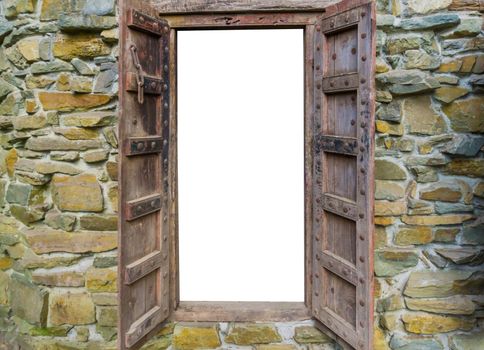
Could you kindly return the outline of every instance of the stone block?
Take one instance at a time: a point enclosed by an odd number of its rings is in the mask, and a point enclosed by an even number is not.
[[[451,4],[453,0],[408,0],[408,9],[411,14],[426,14],[434,12],[448,8]]]
[[[444,172],[453,175],[459,175],[471,177],[484,177],[484,159],[480,158],[473,159],[463,158],[455,158],[444,168]]]
[[[419,335],[417,336],[413,335],[409,335],[395,334],[390,341],[390,345],[392,350],[415,350],[419,349],[424,350],[443,350],[444,348],[441,342],[440,342],[431,336],[425,336]]]
[[[81,230],[82,229],[94,231],[116,231],[117,229],[118,217],[115,215],[102,215],[104,216],[96,215],[87,215],[79,217]]]
[[[208,349],[215,349],[221,347],[221,342],[219,337],[217,325],[207,324],[178,324],[175,328],[173,336],[173,343],[172,345],[174,350],[185,350]]]
[[[397,201],[393,202],[387,201],[375,201],[375,216],[397,216],[402,215],[407,213],[407,205],[405,201]]]
[[[404,291],[405,296],[417,298],[436,298],[447,297],[461,294],[464,295],[478,295],[484,292],[484,272],[477,272],[457,270],[451,271],[416,271],[411,273]]]
[[[461,315],[472,315],[474,312],[476,307],[471,298],[466,296],[450,296],[452,297],[440,298],[405,298],[405,302],[408,308],[409,309],[415,311],[423,311],[438,314]]]
[[[96,321],[95,314],[95,307],[93,302],[88,293],[64,293],[60,294],[52,294],[50,299],[49,312],[49,319],[51,324],[57,326],[66,324],[73,325],[81,325],[94,323]]]
[[[71,60],[74,58],[93,58],[98,56],[102,56],[110,54],[111,50],[109,46],[97,35],[85,34],[66,35],[58,34],[54,39],[52,50],[54,57],[66,60]]]
[[[99,134],[97,130],[81,128],[71,127],[58,127],[53,129],[55,133],[63,136],[69,140],[94,140],[98,138]]]
[[[97,232],[83,231],[74,233],[48,229],[35,229],[24,231],[24,235],[32,250],[37,254],[42,254],[56,252],[81,253],[109,251],[115,249],[117,245],[117,236],[115,232]]]
[[[256,344],[263,344],[276,343],[281,341],[282,339],[277,331],[272,325],[256,324],[233,324],[230,329],[227,336],[225,338],[225,342],[243,346],[246,346]]]
[[[96,268],[91,268],[86,273],[86,287],[89,291],[94,293],[103,292],[117,292],[117,273],[116,269],[106,268],[102,269]]]
[[[439,182],[431,185],[422,189],[419,193],[421,199],[432,201],[455,202],[459,202],[462,197],[462,191],[460,186],[456,184],[452,183],[447,183]]]
[[[47,319],[47,308],[49,296],[48,292],[30,282],[26,276],[14,272],[11,276],[9,287],[10,294],[9,298],[12,309],[14,315],[28,322],[33,325],[41,326],[45,326]]]
[[[380,180],[406,180],[407,176],[405,170],[398,164],[392,161],[386,160],[377,159],[375,162],[375,179]]]
[[[419,256],[417,251],[409,250],[384,250],[380,251],[375,251],[374,266],[376,276],[381,277],[387,277],[394,276],[398,274],[416,266],[419,260]]]
[[[376,180],[375,183],[375,199],[380,200],[388,200],[392,201],[396,200],[401,199],[405,196],[405,190],[402,185],[392,181]]]
[[[427,244],[432,242],[433,236],[431,227],[423,226],[400,226],[396,232],[394,240],[396,245],[404,246],[409,245],[418,245]]]
[[[77,110],[81,111],[96,107],[102,106],[110,102],[111,97],[107,95],[97,94],[74,94],[62,92],[48,92],[44,91],[39,93],[39,99],[44,109],[45,110],[68,111],[72,111]]]
[[[39,284],[52,287],[80,287],[84,286],[84,274],[80,272],[70,271],[66,271],[62,272],[55,272],[51,273],[37,272],[32,273],[32,281]]]
[[[295,328],[294,340],[299,344],[320,344],[331,343],[332,339],[328,336],[320,331],[316,328],[311,326],[301,326]]]
[[[104,307],[97,307],[97,323],[99,326],[108,327],[115,327],[117,326],[118,314],[117,316],[118,311],[118,307],[106,306]]]
[[[90,174],[83,174],[75,176],[67,176],[55,174],[52,180],[52,194],[54,202],[60,210],[79,212],[79,211],[94,212],[101,212],[104,208],[101,188],[95,176]]]
[[[410,133],[414,134],[431,135],[441,134],[446,131],[447,128],[444,120],[432,107],[432,102],[430,96],[418,96],[405,99],[403,105],[403,112],[405,123]]]
[[[86,112],[84,113],[79,113],[64,115],[61,117],[61,121],[64,126],[76,127],[93,128],[102,127],[106,126],[111,125],[116,121],[116,112]]]
[[[484,113],[484,97],[480,96],[466,99],[460,99],[442,107],[442,111],[446,114],[450,121],[453,130],[459,132],[475,132],[484,133],[484,118],[481,117]]]
[[[449,345],[452,350],[468,350],[477,349],[484,344],[484,332],[477,332],[472,334],[456,334],[449,336]]]
[[[64,32],[100,32],[104,30],[113,28],[117,26],[118,24],[116,17],[112,16],[85,15],[73,14],[61,14],[59,17],[58,24],[59,28]]]
[[[426,226],[439,225],[450,225],[461,224],[466,221],[470,220],[474,218],[474,216],[469,214],[449,214],[447,215],[427,215],[429,216],[422,215],[418,215],[410,216],[406,215],[402,216],[401,220],[405,223],[411,225],[422,225]]]
[[[474,328],[476,321],[474,318],[470,318],[449,316],[444,316],[433,314],[411,312],[403,314],[402,318],[405,328],[408,332],[419,334],[433,334],[450,332],[459,330],[468,331]]]

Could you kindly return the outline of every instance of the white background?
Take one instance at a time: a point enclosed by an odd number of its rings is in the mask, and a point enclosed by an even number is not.
[[[186,31],[178,33],[178,105],[180,285],[182,301],[304,301],[304,113],[303,30],[220,30],[215,31]]]

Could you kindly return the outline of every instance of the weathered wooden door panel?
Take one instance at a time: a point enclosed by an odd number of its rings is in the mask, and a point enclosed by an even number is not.
[[[135,349],[140,347],[159,327],[170,314],[168,209],[169,95],[168,73],[169,61],[169,40],[170,30],[166,22],[156,18],[155,12],[144,1],[128,0],[120,3],[121,16],[120,101],[119,137],[121,141],[120,150],[120,201],[118,285],[120,293],[118,339],[120,349]]]
[[[314,253],[315,271],[313,275],[313,315],[325,326],[346,343],[345,347],[368,350],[372,349],[373,309],[372,285],[373,188],[373,147],[374,89],[373,85],[375,15],[374,5],[368,1],[346,0],[327,8],[316,31],[314,53],[315,91],[314,116],[314,165],[313,210]]]

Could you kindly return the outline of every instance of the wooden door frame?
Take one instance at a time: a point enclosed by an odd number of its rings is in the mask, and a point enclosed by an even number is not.
[[[225,302],[179,301],[178,241],[177,210],[177,156],[176,152],[177,144],[176,140],[177,130],[177,107],[176,94],[172,92],[170,104],[171,146],[173,154],[170,155],[170,175],[174,191],[172,191],[171,222],[172,245],[171,254],[172,267],[171,272],[171,282],[174,310],[171,319],[175,321],[211,321],[215,322],[230,321],[290,321],[305,320],[311,318],[311,298],[312,245],[311,228],[312,218],[312,145],[313,133],[312,129],[313,91],[313,56],[314,32],[318,21],[320,21],[322,12],[312,13],[300,12],[277,12],[263,13],[210,15],[202,14],[163,15],[160,17],[167,21],[171,29],[171,41],[172,55],[170,71],[170,82],[172,91],[176,91],[176,35],[178,30],[211,29],[274,29],[291,28],[304,30],[304,91],[304,97],[305,189],[305,283],[305,302]]]

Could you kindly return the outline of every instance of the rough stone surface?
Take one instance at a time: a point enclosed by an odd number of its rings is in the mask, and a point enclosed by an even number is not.
[[[270,325],[256,324],[243,324],[239,325],[235,325],[230,329],[228,334],[225,338],[225,342],[245,346],[255,344],[267,344],[275,342],[280,342],[281,338],[277,331],[274,327]]]
[[[429,96],[419,96],[405,99],[403,106],[403,113],[405,121],[410,133],[416,134],[431,135],[441,134],[446,131],[446,126],[442,117],[434,111],[431,105],[431,100]]]
[[[455,271],[426,271],[412,272],[408,280],[404,293],[407,296],[419,298],[429,298],[446,297],[456,295],[476,295],[481,294],[484,290],[484,274],[480,272],[453,270]]]
[[[89,291],[97,293],[98,292],[117,292],[117,273],[115,269],[89,269],[86,274],[86,287]]]
[[[41,326],[45,326],[47,319],[47,305],[49,297],[48,293],[35,285],[24,276],[16,273],[11,276],[11,279],[9,285],[9,298],[14,315],[34,325]]]
[[[62,325],[67,324],[76,325],[89,324],[95,321],[95,306],[91,298],[88,293],[67,293],[65,294],[55,294],[51,295],[49,308],[50,320],[51,324],[56,325]]]
[[[83,253],[92,252],[102,252],[111,250],[116,248],[117,244],[117,238],[115,232],[91,232],[87,231],[74,233],[55,230],[29,230],[24,232],[27,241],[34,252],[38,254],[42,254],[56,252]]]
[[[459,334],[450,336],[449,339],[450,346],[452,350],[461,350],[476,349],[484,343],[484,333],[480,332],[479,333],[467,334]]]
[[[212,325],[208,325],[204,327],[199,326],[195,327],[181,325],[175,327],[173,338],[173,345],[174,349],[181,350],[210,349],[218,348],[221,344],[217,327]]]
[[[60,210],[72,211],[77,212],[81,211],[94,212],[99,212],[103,210],[103,200],[101,188],[95,176],[87,174],[84,174],[73,177],[60,175],[55,175],[52,180],[53,190],[53,196],[54,202]]]
[[[408,177],[405,172],[402,167],[401,167],[396,163],[390,161],[384,160],[375,160],[375,178],[379,180],[404,180]]]
[[[476,307],[470,297],[458,296],[451,296],[453,297],[441,298],[406,298],[405,301],[406,306],[411,310],[418,311],[422,311],[439,314],[462,315],[472,315],[474,312]]]
[[[399,228],[395,235],[395,244],[403,246],[410,245],[416,245],[427,244],[433,241],[433,236],[431,227],[421,226],[404,226]]]
[[[107,95],[91,94],[77,94],[53,92],[41,92],[39,95],[39,99],[42,105],[45,110],[71,111],[78,110],[85,110],[107,104],[111,99],[111,97]]]
[[[452,129],[457,132],[477,132],[484,133],[484,121],[482,117],[484,110],[484,101],[482,97],[476,97],[463,100],[457,100],[448,105],[444,106],[442,109],[450,120]]]
[[[440,10],[446,9],[452,2],[452,0],[409,0],[408,3],[408,8],[410,13],[422,14],[426,14]]]
[[[332,339],[317,329],[313,327],[307,326],[302,327],[296,327],[295,331],[294,340],[299,344],[314,344],[312,343],[321,344],[328,343],[332,342]]]
[[[101,38],[95,35],[87,34],[66,35],[58,34],[54,41],[52,50],[54,57],[56,57],[65,60],[70,60],[74,58],[93,58],[93,57],[106,55],[110,53],[110,48],[103,42]]]
[[[418,253],[414,251],[394,250],[386,250],[384,251],[379,251],[375,252],[374,267],[376,275],[382,277],[394,276],[408,269],[416,266],[419,260]]]
[[[475,319],[469,318],[446,316],[422,313],[407,313],[402,316],[402,318],[405,328],[408,332],[419,334],[429,334],[444,333],[458,330],[467,331],[471,330],[475,324]]]

